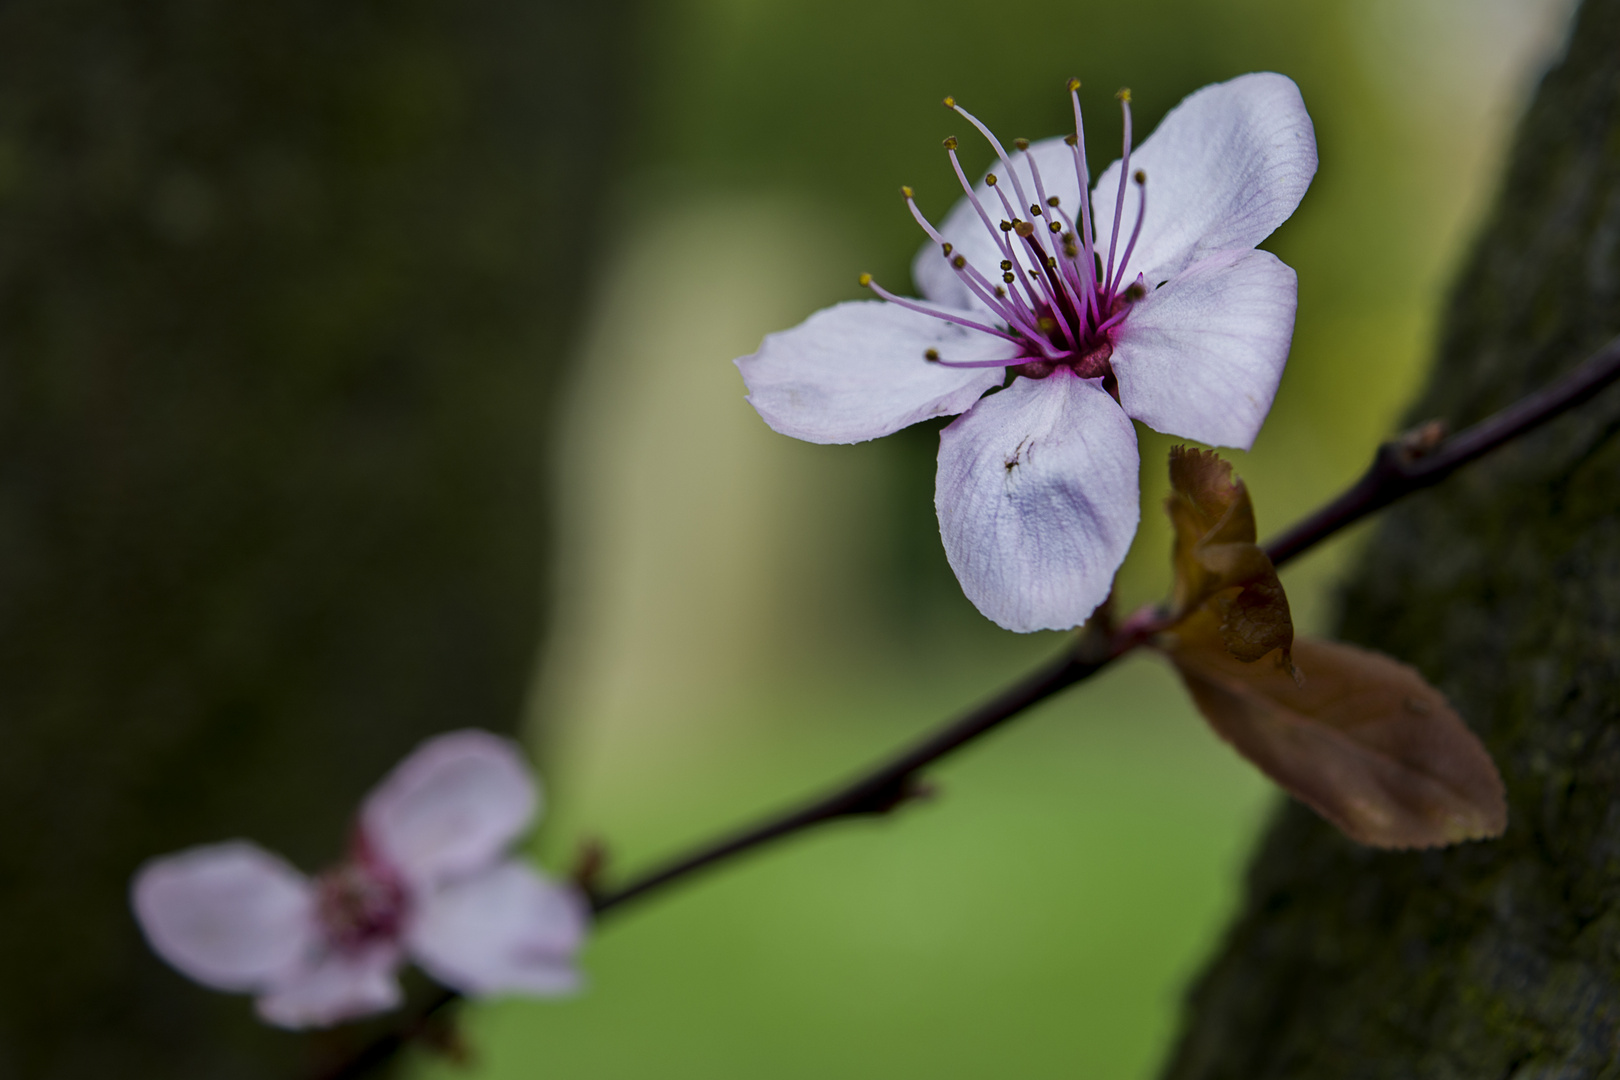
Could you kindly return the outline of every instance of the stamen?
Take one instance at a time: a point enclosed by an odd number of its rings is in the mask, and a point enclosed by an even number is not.
[[[1121,258],[1118,270],[1118,280],[1111,282],[1109,288],[1110,293],[1122,283],[1126,272],[1126,267],[1133,253],[1142,229],[1145,218],[1145,189],[1146,175],[1144,170],[1137,170],[1133,177],[1139,191],[1138,215],[1129,241]]]
[[[996,198],[1001,198],[1001,206],[1013,220],[1003,220],[1000,227],[1003,233],[1015,232],[1020,236],[1024,236],[1022,225],[1013,209],[1013,202],[1009,201],[1005,188],[996,188]],[[1034,291],[1030,291],[1024,299],[1029,303],[1029,315],[1034,317],[1035,309],[1040,308],[1040,296],[1035,295]],[[1014,255],[1007,249],[1003,249],[1003,253],[1010,257]],[[984,178],[988,181],[996,173],[991,173]]]
[[[1034,231],[1033,225],[1018,218],[1003,188],[997,187],[997,193],[1011,221],[1001,222],[1003,232],[1014,231],[1019,237],[1027,239]],[[1055,285],[1048,296],[1037,297],[1032,290],[1029,294],[1029,304],[1032,312],[1040,306],[1043,300],[1050,306],[1055,305],[1060,290]],[[1047,253],[1042,249],[1040,257],[1045,258]]]
[[[1125,297],[1133,303],[1146,295],[1147,289],[1142,276],[1138,274],[1138,279],[1124,293]],[[1099,333],[1104,332],[1125,319],[1131,309],[1130,304],[1126,304],[1098,328]]]
[[[1078,274],[1072,266],[1065,262],[1060,278],[1065,293],[1074,307],[1080,322],[1082,333],[1086,317],[1087,306],[1081,299],[1081,295],[1087,292],[1086,279]],[[1057,196],[1047,197],[1042,177],[1034,157],[1026,153],[1025,159],[1030,168],[1037,195],[1046,206],[1055,208],[1060,204]],[[1032,216],[1049,216],[1038,203],[1030,206]],[[1056,222],[1050,222],[1050,232],[1059,233],[1061,229]],[[1026,145],[1020,149],[1027,149],[1027,140],[1023,140]],[[1065,251],[1065,255],[1072,259],[1072,255]]]
[[[956,104],[952,98],[946,98],[946,104],[970,123],[987,139],[1006,168],[1020,204],[1027,204],[1029,201],[1025,195],[1017,174],[1008,155],[1000,142],[988,128],[974,116]]]
[[[932,240],[940,245],[943,254],[966,286],[985,304],[1012,325],[1023,325],[1027,320],[1021,317],[1021,313],[992,299],[992,285],[960,255],[953,256],[954,246],[947,242],[916,205],[910,187],[902,189],[908,209],[916,222]]]
[[[1099,325],[1096,332],[1100,334],[1105,332],[1123,320],[1129,312],[1129,308],[1126,307],[1117,312],[1103,323]]]
[[[961,166],[960,161],[955,151],[956,141],[954,136],[946,140],[946,148],[954,171],[964,191],[1004,258],[1010,259],[1014,257],[1011,245],[1005,237],[996,235],[996,230],[991,226],[989,217]],[[1014,309],[1018,315],[1016,322],[1029,333],[1033,325],[1035,301],[1032,293],[1028,297],[1014,292]],[[1001,227],[1004,234],[1012,229],[1011,222],[1002,221]]]
[[[995,192],[1006,217],[994,220],[962,167],[955,135],[942,141],[959,183],[999,253],[1002,284],[992,284],[934,228],[916,205],[911,186],[900,187],[908,209],[970,292],[1004,323],[998,327],[883,290],[867,273],[859,281],[884,301],[965,329],[986,333],[1019,346],[1019,357],[990,360],[953,361],[942,358],[935,347],[923,351],[927,362],[962,368],[1002,368],[1023,363],[1038,374],[1075,360],[1081,345],[1117,326],[1149,291],[1140,273],[1128,289],[1120,290],[1145,224],[1146,173],[1129,171],[1134,129],[1129,90],[1119,92],[1123,119],[1121,173],[1106,261],[1101,259],[1090,199],[1090,180],[1077,78],[1068,80],[1076,131],[1063,139],[1070,148],[1080,191],[1078,222],[1063,209],[1059,197],[1049,195],[1026,138],[1011,141],[1016,150],[1025,155],[1036,199],[1031,201],[1005,148],[987,126],[947,96],[943,103],[968,121],[990,144],[1006,171],[984,173],[983,186]],[[1127,175],[1139,186],[1137,217],[1122,251],[1119,245]],[[1014,234],[1027,250],[1023,262],[1015,252]]]
[[[935,356],[930,358],[931,362],[937,363],[942,366],[954,368],[982,368],[1005,367],[1020,363],[1021,359],[1013,358],[994,360],[972,361],[952,361],[939,358],[936,351]]]
[[[1036,263],[1041,267],[1041,271],[1029,270],[1031,277],[1039,281],[1043,273],[1049,297],[1048,308],[1056,318],[1043,316],[1038,323],[1042,330],[1049,334],[1051,330],[1060,327],[1070,349],[1078,349],[1078,335],[1065,316],[1058,298],[1064,292],[1056,275],[1057,260],[1046,253],[1029,234],[1023,234]]]
[[[893,294],[876,283],[870,274],[863,273],[859,278],[862,286],[871,290],[883,300],[901,307],[971,329],[980,331],[1015,342],[1022,339],[1005,332],[948,312],[940,311],[914,301]]]
[[[985,227],[1005,257],[1012,258],[1011,249],[1003,238],[998,236],[989,216],[978,199],[961,166],[955,151],[956,145],[955,136],[946,139],[946,148],[954,170],[962,187]]]
[[[1130,154],[1132,146],[1132,115],[1130,107],[1131,94],[1128,88],[1123,88],[1117,95],[1121,103],[1123,119],[1123,146],[1120,179],[1117,194],[1108,258],[1104,275],[1104,282],[1111,281],[1113,277],[1115,256],[1126,190],[1127,179],[1130,175]]]
[[[1084,142],[1082,109],[1077,92],[1080,86],[1079,78],[1070,78],[1069,89],[1075,122],[1075,136],[1064,139],[1070,147],[1075,164],[1080,194],[1080,223],[1082,227],[1078,232],[1084,256],[1081,266],[1083,273],[1083,291],[1092,321],[1099,319],[1100,313],[1096,296],[1096,259],[1093,243],[1094,233],[1088,194],[1090,190],[1089,167]]]

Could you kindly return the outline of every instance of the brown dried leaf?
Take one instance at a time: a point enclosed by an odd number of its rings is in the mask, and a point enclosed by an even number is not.
[[[1205,610],[1182,624],[1162,644],[1204,715],[1217,732],[1267,775],[1359,843],[1386,848],[1422,848],[1498,836],[1506,829],[1504,784],[1487,752],[1441,693],[1412,668],[1382,655],[1347,645],[1300,637],[1294,643],[1294,656],[1304,679],[1302,685],[1274,666],[1244,663],[1229,653],[1213,612]]]
[[[1220,589],[1240,582],[1222,580],[1236,565],[1220,568],[1206,563],[1205,550],[1254,545],[1257,535],[1251,505],[1244,484],[1233,475],[1231,467],[1214,453],[1178,446],[1171,448],[1169,458],[1171,492],[1165,504],[1175,531],[1173,560],[1176,577],[1175,606],[1187,612]],[[1241,557],[1228,555],[1228,563]]]
[[[1256,543],[1257,532],[1251,501],[1245,486],[1216,454],[1180,446],[1171,448],[1169,466],[1172,491],[1165,504],[1175,530],[1174,554],[1175,588],[1171,607],[1176,617],[1189,617],[1206,604],[1213,606],[1220,617],[1220,636],[1233,656],[1250,663],[1278,650],[1278,665],[1291,671],[1290,663],[1293,628],[1286,595],[1269,558]]]
[[[1219,633],[1228,652],[1240,661],[1253,662],[1280,648],[1278,665],[1293,674],[1293,644],[1295,639],[1287,597],[1274,571],[1269,576],[1251,581],[1234,598],[1216,597],[1212,604],[1220,617]]]

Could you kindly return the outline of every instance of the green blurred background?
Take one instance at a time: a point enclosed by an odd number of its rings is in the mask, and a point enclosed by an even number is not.
[[[1061,134],[1067,120],[1066,77],[1081,76],[1093,162],[1105,165],[1120,137],[1114,89],[1132,87],[1140,133],[1193,88],[1251,70],[1280,70],[1297,80],[1316,123],[1322,168],[1300,211],[1267,245],[1300,273],[1300,309],[1293,355],[1269,424],[1240,466],[1269,532],[1335,491],[1363,466],[1420,377],[1439,298],[1494,182],[1497,155],[1527,89],[1558,45],[1570,5],[1559,0],[1163,0],[1150,6],[1040,0],[1004,9],[949,0],[666,0],[648,7],[627,166],[610,190],[578,192],[608,248],[552,449],[559,526],[551,636],[531,693],[531,717],[553,802],[537,851],[561,869],[583,836],[604,837],[620,875],[837,778],[991,690],[1059,646],[1056,635],[1006,635],[979,617],[959,594],[940,550],[931,506],[936,424],[856,447],[810,447],[771,433],[748,408],[730,359],[828,303],[855,296],[859,270],[901,287],[920,237],[895,192],[905,182],[936,217],[957,194],[938,140],[960,133],[972,168],[991,156],[938,101],[950,92],[1005,138]],[[1204,729],[1164,670],[1142,659],[1061,698],[939,771],[940,797],[885,822],[833,826],[612,917],[586,951],[589,992],[565,1004],[489,1003],[465,1010],[472,1071],[421,1057],[416,1077],[1133,1077],[1149,1075],[1168,1047],[1182,986],[1213,944],[1236,893],[1246,848],[1276,794]],[[1169,440],[1144,432],[1144,526],[1121,585],[1129,603],[1155,598],[1167,583],[1161,466]],[[1284,575],[1306,629],[1331,618],[1333,577],[1352,535]]]

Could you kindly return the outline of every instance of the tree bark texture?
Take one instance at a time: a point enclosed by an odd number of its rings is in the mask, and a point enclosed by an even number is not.
[[[1164,1075],[1172,1080],[1259,1080],[1393,1077],[1526,1080],[1620,1076],[1620,437],[1620,390],[1610,389],[1583,408],[1386,513],[1345,590],[1341,635],[1413,663],[1445,691],[1484,740],[1507,782],[1510,822],[1504,839],[1433,852],[1393,853],[1357,848],[1302,806],[1288,805],[1271,827],[1251,867],[1246,899],[1224,945],[1190,995],[1183,1035]],[[1456,430],[1548,382],[1620,331],[1620,0],[1589,0],[1579,14],[1566,57],[1546,76],[1518,133],[1499,202],[1455,290],[1432,379],[1409,418],[1443,417]]]
[[[14,0],[0,5],[0,1078],[253,1078],[299,1076],[324,1044],[259,1026],[247,1000],[198,989],[148,953],[127,911],[127,880],[143,858],[198,843],[247,835],[313,871],[342,854],[348,819],[365,790],[426,734],[463,726],[515,729],[538,643],[545,548],[541,459],[549,393],[570,335],[611,162],[629,0],[277,0]]]

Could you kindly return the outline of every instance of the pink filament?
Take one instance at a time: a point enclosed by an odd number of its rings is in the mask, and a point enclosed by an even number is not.
[[[1054,363],[1062,363],[1125,320],[1132,306],[1116,297],[1142,233],[1146,209],[1145,179],[1139,186],[1138,214],[1122,253],[1119,244],[1127,178],[1131,176],[1132,116],[1128,92],[1122,93],[1123,143],[1120,178],[1106,262],[1100,260],[1090,202],[1090,177],[1084,139],[1083,118],[1077,88],[1069,88],[1075,122],[1075,137],[1070,144],[1080,195],[1078,222],[1060,207],[1051,205],[1034,155],[1020,142],[1039,202],[1030,204],[1015,166],[1001,143],[982,122],[950,100],[947,104],[985,136],[1002,164],[1019,203],[1015,208],[1003,184],[992,184],[1011,228],[999,229],[963,169],[952,138],[945,143],[952,168],[970,204],[1004,261],[1003,281],[1010,276],[1007,289],[995,284],[960,254],[949,255],[950,244],[919,210],[907,188],[905,196],[910,213],[931,240],[939,246],[963,285],[1008,327],[1000,329],[893,294],[867,279],[870,288],[883,300],[961,327],[994,335]],[[951,361],[932,353],[930,361],[956,368],[1006,368],[1023,360]],[[1027,231],[1040,225],[1051,236],[1017,235],[1020,225]],[[1064,230],[1078,243],[1070,256],[1070,242],[1060,243],[1057,235]],[[1053,345],[1054,330],[1060,330],[1067,348]],[[1033,221],[1023,219],[1026,205]]]
[[[1114,267],[1114,259],[1122,214],[1127,180],[1130,174],[1131,130],[1131,111],[1128,94],[1121,97],[1123,120],[1123,148],[1120,179],[1117,194],[1108,258],[1103,279],[1105,283],[1112,280]]]
[[[1116,278],[1109,283],[1107,291],[1111,294],[1115,292],[1123,282],[1127,265],[1133,253],[1142,230],[1145,213],[1145,172],[1139,187],[1139,199],[1138,214],[1128,243],[1121,257]]]

